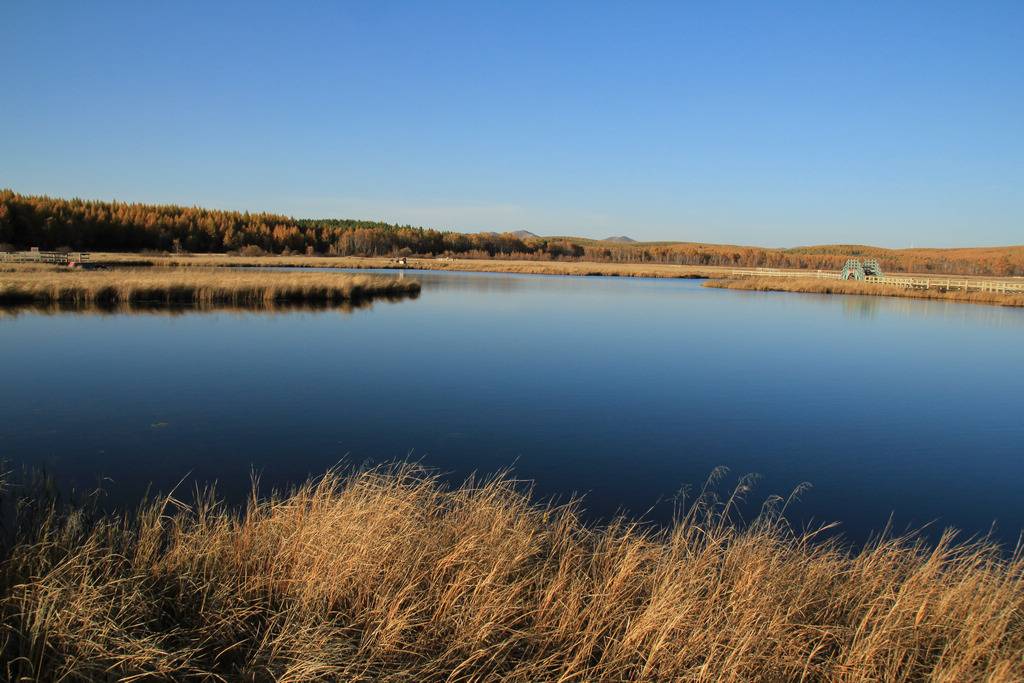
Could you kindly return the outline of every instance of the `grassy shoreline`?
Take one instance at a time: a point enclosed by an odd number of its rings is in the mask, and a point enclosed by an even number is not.
[[[13,264],[0,267],[0,305],[57,303],[63,306],[137,304],[170,304],[256,306],[288,302],[319,302],[333,304],[417,295],[420,285],[413,280],[321,272],[327,268],[395,270],[399,274],[420,270],[537,274],[568,276],[603,276],[706,279],[705,287],[739,290],[861,295],[933,300],[1024,308],[1024,295],[909,289],[889,285],[811,278],[732,277],[732,268],[683,266],[647,263],[622,263],[410,258],[400,266],[389,259],[353,257],[271,256],[253,257],[219,255],[155,256],[132,254],[95,254],[94,261],[109,266],[107,271],[72,271],[58,266]],[[291,268],[283,272],[266,270],[275,266]],[[244,268],[264,268],[257,274]]]
[[[629,262],[623,263],[606,263],[582,261],[560,261],[462,258],[454,259],[408,257],[404,265],[398,266],[393,259],[382,257],[269,256],[239,256],[215,254],[181,255],[111,254],[92,254],[93,261],[116,265],[188,267],[266,267],[376,269],[392,269],[399,271],[430,270],[464,272],[483,272],[555,275],[677,278],[693,279],[729,277],[732,268],[709,266],[689,266],[670,264]]]
[[[731,497],[700,496],[672,528],[658,531],[622,519],[602,528],[581,524],[578,506],[536,505],[517,483],[504,476],[447,489],[433,475],[409,464],[326,476],[281,495],[253,495],[245,509],[228,510],[209,493],[187,503],[168,495],[121,517],[90,516],[86,507],[63,507],[38,491],[20,506],[21,518],[4,521],[10,536],[0,563],[0,671],[12,680],[122,680],[150,675],[166,679],[428,681],[659,681],[1020,680],[1024,675],[1024,560],[1019,549],[1010,558],[984,540],[957,544],[948,536],[931,548],[906,537],[881,539],[855,553],[789,528],[783,517],[784,501],[769,502],[760,518],[745,526],[730,522]],[[9,500],[26,494],[6,486]]]
[[[1012,307],[1024,307],[1024,295],[983,292],[943,291],[936,289],[922,290],[850,280],[828,280],[809,278],[744,277],[735,279],[715,279],[702,283],[703,287],[748,291],[766,291],[874,296],[931,300]]]
[[[205,266],[239,267],[243,266],[370,269],[393,268],[400,271],[419,270],[514,273],[572,276],[605,276],[704,279],[704,287],[752,291],[771,291],[826,294],[849,294],[931,300],[1024,308],[1024,295],[908,289],[855,281],[823,280],[816,278],[732,278],[733,267],[689,266],[655,263],[603,263],[580,261],[553,261],[458,259],[408,258],[405,265],[398,267],[386,258],[344,257],[276,256],[249,257],[218,255],[144,257],[148,263],[165,263],[176,267]],[[141,257],[133,255],[103,255],[117,262],[119,258],[130,262]],[[920,274],[913,277],[932,278],[940,281],[948,278]]]
[[[206,268],[123,267],[104,270],[71,270],[54,266],[11,266],[0,272],[0,304],[40,304],[57,303],[69,305],[174,304],[200,305],[263,306],[279,303],[318,302],[331,304],[364,301],[379,297],[415,296],[421,290],[417,281],[367,275],[297,271],[249,271],[238,269]]]

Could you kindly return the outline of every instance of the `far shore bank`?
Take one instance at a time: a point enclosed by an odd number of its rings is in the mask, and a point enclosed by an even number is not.
[[[904,298],[1014,307],[1024,307],[1024,295],[987,292],[944,291],[937,288],[924,290],[852,280],[824,280],[811,277],[805,278],[744,277],[715,279],[702,283],[704,287],[748,291],[762,291],[873,296]]]
[[[705,279],[704,287],[752,291],[771,291],[805,293],[861,295],[919,299],[1014,307],[1024,307],[1024,296],[1012,294],[942,291],[938,289],[920,290],[848,280],[823,280],[815,278],[766,278],[734,277],[732,267],[679,265],[655,263],[604,263],[581,261],[551,261],[420,258],[406,258],[404,264],[390,258],[345,257],[273,256],[251,257],[219,255],[165,257],[174,265],[325,267],[364,269],[426,270],[534,274],[572,276],[601,276]],[[912,274],[916,278],[947,279],[923,274]]]
[[[609,276],[699,279],[728,277],[733,269],[724,267],[631,262],[605,263],[582,261],[546,261],[503,259],[442,258],[407,257],[401,260],[387,257],[338,257],[293,255],[285,256],[242,256],[219,254],[159,255],[118,253],[93,253],[90,258],[95,262],[118,266],[229,267],[347,268],[352,269],[392,269],[396,271],[423,270],[578,276]]]
[[[812,277],[737,277],[731,267],[697,266],[657,263],[609,263],[582,261],[538,261],[532,260],[406,257],[401,259],[384,257],[341,257],[290,255],[245,256],[220,254],[204,254],[92,253],[90,261],[122,274],[130,271],[151,272],[154,280],[174,280],[174,273],[280,267],[294,270],[338,268],[358,270],[394,270],[397,274],[420,270],[575,276],[633,277],[684,279],[705,279],[704,287],[738,290],[876,296],[945,301],[1011,307],[1024,307],[1024,295],[987,292],[944,291],[937,287],[925,290],[847,280],[825,280]],[[5,264],[0,270],[0,285],[7,285],[14,273],[66,271],[65,267],[46,264]],[[298,300],[324,300],[345,299],[349,296],[342,293],[304,295],[273,295],[272,298]],[[402,295],[419,285],[407,280],[404,284],[390,284],[385,295]],[[925,274],[909,274],[916,278],[929,278],[939,283],[949,278]],[[363,287],[357,296],[373,296],[371,289]],[[266,272],[252,278],[254,282],[267,279]],[[232,303],[225,294],[219,298]],[[41,300],[56,300],[44,295]],[[200,298],[196,302],[209,302]]]

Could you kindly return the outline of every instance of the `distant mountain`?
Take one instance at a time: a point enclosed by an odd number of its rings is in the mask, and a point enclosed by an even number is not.
[[[614,242],[627,243],[635,243],[638,241],[631,238],[624,236],[619,236],[615,237],[610,237],[602,241]]]
[[[510,233],[513,235],[521,239],[526,239],[537,238],[538,236],[531,232],[524,230],[521,230]],[[493,231],[479,233],[492,236],[499,236],[504,233]]]

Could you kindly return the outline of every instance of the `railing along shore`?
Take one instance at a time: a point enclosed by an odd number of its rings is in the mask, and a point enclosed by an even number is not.
[[[1024,294],[1024,279],[1005,280],[985,279],[963,279],[915,276],[866,276],[865,282],[903,287],[909,289],[936,289],[944,291],[986,292],[1010,294]],[[757,268],[753,269],[738,269],[731,271],[734,277],[782,277],[841,280],[841,273],[826,271],[793,271],[770,268]]]
[[[44,251],[30,251],[28,252],[0,252],[0,262],[25,262],[56,263],[60,264],[89,262],[90,253],[84,253],[54,252]]]

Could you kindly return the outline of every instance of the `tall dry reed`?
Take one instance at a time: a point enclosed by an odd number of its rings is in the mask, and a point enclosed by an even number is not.
[[[298,271],[252,270],[229,268],[135,268],[94,271],[71,271],[54,267],[46,270],[16,270],[0,273],[0,303],[30,303],[103,304],[107,305],[144,303],[257,305],[293,301],[338,302],[415,294],[421,289],[417,281],[357,274]]]
[[[2,674],[14,680],[136,680],[143,677],[231,680],[494,681],[818,681],[1021,680],[1024,676],[1024,562],[1019,552],[1008,557],[985,540],[956,545],[948,534],[933,548],[908,537],[880,539],[859,553],[788,528],[780,501],[769,501],[762,515],[749,526],[730,522],[732,498],[719,501],[707,491],[668,529],[657,530],[621,519],[601,528],[582,524],[577,505],[535,505],[519,484],[505,475],[448,489],[435,476],[409,464],[341,474],[333,471],[286,494],[254,495],[244,509],[230,510],[206,492],[187,504],[170,495],[122,516],[97,516],[86,507],[37,503],[14,522],[2,564]]]

